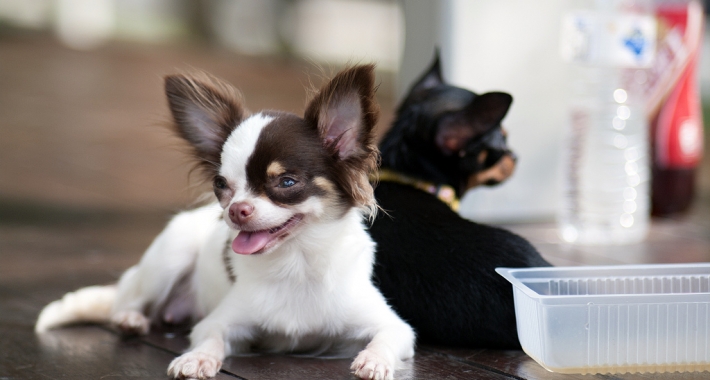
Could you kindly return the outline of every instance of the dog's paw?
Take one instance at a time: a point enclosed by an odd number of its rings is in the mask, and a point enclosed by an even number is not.
[[[130,335],[144,335],[149,332],[150,324],[150,320],[140,312],[131,310],[117,312],[117,313],[112,316],[111,323],[123,333]]]
[[[170,364],[167,372],[169,376],[172,376],[176,379],[207,379],[215,376],[221,367],[222,361],[208,354],[197,352],[188,352],[173,360]]]
[[[351,365],[351,369],[357,377],[362,379],[385,380],[393,380],[394,369],[392,363],[384,357],[370,350],[367,349],[360,352]]]

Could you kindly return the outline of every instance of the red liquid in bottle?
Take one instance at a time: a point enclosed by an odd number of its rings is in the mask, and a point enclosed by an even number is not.
[[[651,123],[652,187],[651,185],[652,215],[665,216],[685,212],[690,206],[695,195],[696,171],[701,161],[703,150],[703,128],[700,99],[697,83],[697,66],[702,36],[703,14],[699,3],[692,1],[685,5],[681,4],[658,8],[657,15],[660,27],[666,29],[666,40],[660,43],[657,58],[656,72],[652,72],[651,79],[658,82],[652,83],[656,102],[650,106],[652,117]]]

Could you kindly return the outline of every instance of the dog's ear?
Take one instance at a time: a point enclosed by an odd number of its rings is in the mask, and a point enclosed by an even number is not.
[[[500,123],[507,113],[511,104],[513,99],[511,95],[501,92],[491,92],[476,96],[471,105],[467,107],[466,113],[473,120],[485,131],[500,124]]]
[[[309,104],[305,113],[305,119],[313,122],[317,125],[319,134],[326,148],[343,160],[348,158],[361,156],[373,140],[372,132],[377,121],[379,111],[374,98],[375,91],[374,84],[374,65],[363,65],[354,67],[339,73],[326,84]]]
[[[200,164],[207,173],[214,173],[218,170],[221,152],[224,143],[231,133],[244,118],[247,112],[243,106],[241,96],[238,91],[228,84],[203,73],[186,75],[170,75],[165,77],[165,89],[176,132],[192,146]]]
[[[326,84],[321,89],[308,105],[304,116],[306,120],[317,126],[319,136],[324,146],[340,167],[343,177],[338,179],[342,188],[349,192],[351,197],[357,205],[373,211],[376,206],[368,175],[378,167],[379,153],[374,142],[374,129],[380,111],[375,101],[374,65],[360,65],[340,72]]]
[[[512,102],[512,96],[506,93],[498,92],[491,92],[477,96],[462,112],[462,116],[458,118],[448,120],[448,122],[440,122],[436,131],[435,141],[438,147],[446,156],[457,152],[464,148],[468,143],[472,139],[482,135],[494,127],[498,126],[506,114]]]
[[[435,53],[434,60],[427,71],[418,79],[412,87],[410,91],[410,96],[416,95],[424,91],[443,85],[443,80],[441,72],[439,53],[438,48]]]

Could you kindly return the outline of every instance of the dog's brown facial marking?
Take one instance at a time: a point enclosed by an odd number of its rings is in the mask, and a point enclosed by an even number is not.
[[[253,152],[248,159],[246,167],[246,176],[247,186],[252,194],[265,196],[273,202],[280,205],[295,205],[303,202],[310,197],[321,197],[325,195],[323,189],[314,183],[314,178],[328,175],[328,158],[315,129],[302,119],[294,115],[285,113],[276,114],[272,113],[274,120],[264,127],[260,134]]]
[[[503,144],[501,146],[493,147],[489,147],[495,149],[504,149],[503,155],[495,162],[491,164],[488,159],[489,157],[489,150],[485,150],[480,153],[478,159],[481,167],[484,168],[481,172],[470,175],[466,185],[467,190],[480,185],[489,186],[493,186],[501,183],[511,176],[515,169],[517,161],[515,155],[511,152],[507,151],[507,147]],[[507,129],[500,127],[500,133],[504,142],[507,137]]]
[[[494,166],[481,172],[475,173],[469,176],[466,185],[467,190],[481,185],[492,186],[501,183],[513,174],[516,163],[514,158],[510,155],[505,154]],[[481,152],[485,160],[485,152]]]
[[[282,164],[277,161],[273,161],[267,168],[267,176],[272,177],[280,176],[286,172],[286,170]]]
[[[460,163],[464,180],[462,184],[461,193],[479,185],[490,186],[497,185],[505,180],[513,173],[516,163],[516,156],[508,149],[506,141],[507,133],[502,127],[496,127],[491,129],[481,136],[473,140],[461,151],[459,155],[461,159]]]
[[[337,193],[336,186],[333,182],[328,179],[324,177],[316,177],[313,179],[313,183],[327,193],[333,194]]]

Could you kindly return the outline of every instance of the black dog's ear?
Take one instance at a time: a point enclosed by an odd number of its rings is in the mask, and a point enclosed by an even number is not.
[[[209,174],[216,173],[219,167],[221,152],[224,143],[231,133],[244,118],[248,111],[243,107],[241,96],[238,91],[231,86],[204,73],[197,73],[188,75],[170,75],[165,77],[165,89],[176,132],[193,147],[195,155],[199,159],[199,164]]]
[[[498,92],[492,92],[476,96],[472,103],[465,108],[461,114],[457,117],[441,120],[436,131],[435,141],[437,146],[446,156],[457,152],[464,148],[470,140],[480,136],[499,124],[506,114],[512,102],[512,96],[506,93]]]
[[[359,206],[374,212],[376,205],[372,188],[369,182],[369,174],[376,170],[379,159],[379,152],[374,142],[374,130],[379,114],[379,109],[375,101],[374,65],[360,65],[340,72],[325,85],[308,105],[304,118],[315,125],[325,148],[335,160],[340,169],[338,181],[341,186],[349,192],[354,202]]]
[[[418,79],[412,87],[410,91],[410,96],[419,94],[423,91],[443,85],[443,79],[441,73],[439,52],[438,49],[435,52],[434,60],[430,67],[423,76]]]
[[[471,105],[466,108],[466,113],[477,125],[484,132],[493,127],[498,126],[507,113],[513,100],[512,96],[506,93],[500,92],[491,92],[476,96]]]

